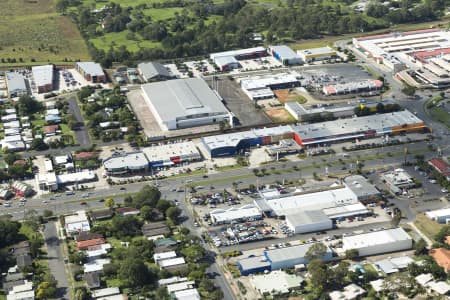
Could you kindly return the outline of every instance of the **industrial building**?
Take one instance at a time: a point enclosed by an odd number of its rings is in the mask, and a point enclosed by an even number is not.
[[[76,70],[88,81],[92,82],[93,83],[104,83],[106,80],[106,76],[100,64],[92,62],[77,62],[75,66]]]
[[[293,73],[270,75],[272,76],[267,76],[248,78],[244,78],[239,81],[241,87],[244,92],[250,99],[255,101],[258,100],[267,99],[275,97],[273,90],[294,88],[300,86],[300,82],[298,78],[300,75],[294,71]]]
[[[36,66],[32,67],[33,85],[35,90],[39,93],[44,93],[51,92],[54,88],[53,84],[54,78],[54,66],[52,65],[45,65],[43,66]]]
[[[277,127],[265,128],[227,134],[203,137],[201,138],[202,142],[209,154],[211,158],[233,155],[247,151],[252,147],[254,147],[278,143],[282,139],[293,139],[293,131],[291,126],[279,126]]]
[[[130,153],[126,153],[119,155],[113,156],[104,160],[103,161],[103,165],[105,170],[108,175],[121,175],[129,173],[139,173],[148,171],[149,166],[149,162],[147,158],[144,153],[140,152],[134,152]]]
[[[389,188],[392,193],[396,194],[400,194],[403,190],[415,187],[415,183],[413,179],[404,169],[398,168],[394,170],[389,172],[384,173],[381,177]]]
[[[270,271],[271,267],[271,263],[268,260],[264,255],[260,256],[251,256],[247,258],[241,259],[237,263],[239,271],[240,271],[241,275],[246,276],[252,274],[261,273],[266,271]]]
[[[24,78],[23,75],[17,72],[6,72],[5,75],[7,88],[8,90],[8,94],[10,98],[23,96],[24,95],[28,94],[28,91],[26,83]]]
[[[303,146],[337,142],[348,140],[363,139],[371,138],[381,136],[399,134],[411,132],[427,132],[428,128],[423,121],[407,110],[352,118],[350,119],[340,119],[332,121],[310,124],[306,124],[299,126],[292,126],[295,132],[294,137],[298,144]]]
[[[399,227],[399,228],[378,231],[356,235],[343,237],[342,241],[343,245],[342,247],[344,251],[351,250],[357,250],[360,257],[361,256],[368,256],[399,251],[404,250],[408,250],[412,248],[412,238],[403,230],[405,229]]]
[[[256,47],[252,48],[235,50],[210,54],[210,58],[219,69],[221,71],[228,71],[242,67],[241,66],[238,60],[245,60],[258,58],[262,57],[267,56],[267,50],[263,47]]]
[[[138,63],[137,68],[139,73],[146,82],[166,80],[175,78],[169,71],[165,66],[157,62],[147,62],[143,63]]]
[[[283,271],[274,271],[266,274],[256,275],[251,277],[250,282],[255,289],[262,295],[280,295],[287,294],[293,290],[300,289],[304,281],[304,278],[298,275],[294,274],[288,274]]]
[[[329,96],[334,95],[340,95],[358,93],[372,93],[381,90],[383,86],[383,82],[379,80],[365,80],[358,82],[353,82],[338,84],[323,86],[322,91],[325,95]]]
[[[192,141],[187,142],[173,143],[170,144],[158,145],[143,148],[142,151],[146,156],[152,168],[171,166],[187,162],[197,161],[202,159],[200,152]]]
[[[154,116],[163,130],[173,130],[205,125],[219,124],[221,122],[226,122],[232,124],[232,115],[223,104],[220,96],[210,88],[204,80],[199,78],[190,78],[186,79],[177,79],[166,81],[150,83],[141,86],[144,98]]]
[[[210,212],[211,222],[216,225],[223,224],[228,224],[234,222],[242,222],[254,220],[258,220],[262,219],[262,213],[258,207],[254,205],[249,204],[238,208],[233,207],[227,210],[221,209],[216,209]]]
[[[297,65],[302,63],[302,59],[301,58],[297,53],[287,46],[283,45],[278,45],[280,46],[270,46],[269,49],[270,54],[284,65]]]
[[[330,116],[334,118],[347,118],[355,116],[355,105],[350,105],[346,104],[344,105],[334,104],[324,105],[312,107],[307,107],[295,101],[290,101],[285,103],[285,108],[297,121],[304,122],[309,122],[318,116],[326,118]],[[385,101],[381,102],[370,102],[364,103],[364,107],[368,108],[372,111],[376,111],[376,108],[379,103],[381,103],[386,106],[386,105],[393,104],[391,101]]]
[[[405,68],[410,60],[409,55],[419,51],[433,51],[440,48],[450,48],[450,32],[436,28],[419,30],[404,32],[396,32],[384,34],[363,37],[353,38],[353,43],[354,47],[367,57],[372,59],[380,64],[384,64],[395,72],[398,72]]]
[[[276,270],[290,268],[294,267],[295,265],[308,263],[308,260],[306,256],[309,249],[314,243],[303,244],[270,250],[264,250],[264,255],[267,259],[271,266],[271,271]],[[333,260],[333,253],[331,249],[326,245],[327,250],[319,259],[325,261],[329,261]]]
[[[260,192],[261,198],[254,201],[259,208],[268,215],[275,216],[286,216],[287,220],[289,215],[307,211],[314,211],[321,210],[329,219],[337,219],[351,216],[367,214],[369,211],[358,200],[356,195],[351,189],[346,186],[338,186],[327,190],[306,193],[302,192],[290,194],[282,194],[274,190]],[[297,225],[301,228],[311,229],[311,231],[320,231],[322,226],[327,222],[322,214],[317,213],[315,214],[311,213],[311,216],[303,216],[316,223],[317,227],[311,226],[307,226],[306,222],[294,221],[293,218],[289,218],[293,223],[292,229]]]
[[[440,209],[431,211],[427,211],[426,214],[428,218],[442,224],[446,224],[449,222],[450,218],[450,208],[443,208],[445,209]]]
[[[298,50],[297,53],[301,59],[305,62],[309,63],[314,61],[318,61],[331,59],[337,57],[337,52],[332,48],[328,46],[323,47],[301,50]]]
[[[333,223],[331,219],[321,210],[311,210],[307,211],[299,211],[295,213],[289,214],[286,215],[286,224],[295,234],[302,233],[314,232],[327,230],[333,228]]]

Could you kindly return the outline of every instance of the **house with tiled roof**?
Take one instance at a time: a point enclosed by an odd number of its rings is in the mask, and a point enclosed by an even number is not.
[[[92,246],[104,244],[105,242],[106,241],[102,238],[98,238],[89,240],[82,241],[78,241],[77,244],[77,248],[79,251],[86,250],[90,247]]]

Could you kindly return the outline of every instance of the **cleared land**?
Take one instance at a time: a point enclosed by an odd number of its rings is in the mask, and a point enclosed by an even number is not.
[[[435,235],[436,235],[443,226],[443,225],[431,220],[426,216],[422,214],[417,214],[416,216],[416,220],[414,223],[421,232],[425,235],[432,240],[434,240]]]
[[[275,123],[294,123],[295,121],[295,119],[283,108],[279,109],[274,109],[266,110],[265,112],[271,120]]]
[[[295,101],[301,104],[306,103],[307,101],[304,97],[300,95],[295,92],[290,91],[286,89],[284,90],[275,90],[274,93],[277,98],[279,102],[283,103],[293,101]]]
[[[62,63],[66,60],[85,60],[90,59],[86,45],[78,30],[68,17],[59,15],[55,10],[54,0],[36,0],[32,1],[20,0],[2,0],[0,3],[0,39],[1,43],[0,48],[0,66],[13,65],[32,65],[51,62],[56,64]]]

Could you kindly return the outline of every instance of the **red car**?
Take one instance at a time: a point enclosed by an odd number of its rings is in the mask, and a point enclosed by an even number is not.
[[[79,203],[81,204],[79,205],[86,205],[88,204],[84,201]]]

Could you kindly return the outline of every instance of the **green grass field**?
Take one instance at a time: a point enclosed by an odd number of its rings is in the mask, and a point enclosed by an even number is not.
[[[35,64],[52,62],[53,63],[60,63],[67,59],[75,60],[78,59],[85,60],[90,59],[86,45],[76,27],[68,17],[62,16],[55,12],[54,0],[38,0],[34,1],[24,0],[2,0],[0,3],[0,57],[0,66],[13,65],[12,59],[16,60],[15,65],[20,65]],[[36,60],[33,64],[32,59]]]
[[[432,118],[444,124],[449,128],[450,128],[450,114],[444,109],[440,107],[434,107],[430,109],[430,114]]]
[[[136,40],[128,40],[126,36],[130,33],[129,29],[121,32],[115,33],[108,33],[103,36],[89,40],[96,48],[105,50],[106,51],[112,46],[116,48],[123,45],[131,52],[135,52],[141,48],[153,48],[160,47],[160,43],[146,40],[142,40],[138,34],[136,34]]]
[[[439,231],[443,226],[443,225],[429,219],[429,218],[422,214],[417,214],[416,216],[416,220],[414,223],[419,230],[425,235],[432,240],[434,240],[434,237]]]
[[[150,16],[153,21],[159,21],[169,19],[174,17],[175,13],[179,12],[180,14],[183,9],[180,7],[175,7],[171,8],[160,8],[156,9],[156,8],[147,9],[143,10],[144,15],[149,16]]]

